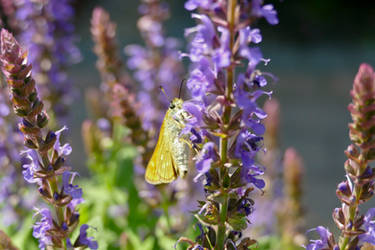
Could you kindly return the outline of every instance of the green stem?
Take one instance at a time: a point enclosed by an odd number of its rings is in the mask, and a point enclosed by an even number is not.
[[[58,220],[58,221],[60,224],[61,225],[64,220],[64,217],[63,208],[59,206],[54,206]],[[55,192],[58,193],[58,190],[57,177],[55,177],[51,179],[50,178],[49,183],[50,187],[52,192],[52,196]]]
[[[224,249],[224,247],[226,236],[226,222],[228,210],[228,192],[222,182],[221,192],[223,200],[219,207],[220,213],[218,228],[217,233],[217,239],[215,249],[220,250]],[[224,109],[223,116],[223,134],[227,135],[228,131],[227,130],[230,122],[232,110],[231,109],[232,94],[233,90],[234,74],[234,69],[231,64],[227,69],[227,84],[225,92],[225,96],[226,102]],[[237,1],[235,0],[229,0],[228,2],[227,17],[228,27],[230,34],[230,50],[233,51],[235,34],[235,12]],[[227,153],[228,149],[228,136],[220,137],[220,156],[222,164],[220,172],[220,176],[223,183],[227,175],[227,170],[224,164],[228,162],[228,157]]]
[[[167,196],[166,191],[164,187],[163,186],[160,190],[160,191],[162,198],[161,205],[163,210],[167,225],[168,229],[168,232],[169,234],[172,230],[172,225],[171,220],[169,214],[169,206],[170,206],[169,202],[169,198]]]
[[[346,226],[350,221],[354,223],[356,212],[359,208],[359,204],[360,200],[359,200],[363,191],[363,188],[360,184],[359,186],[354,183],[354,187],[355,197],[356,199],[353,205],[349,207],[349,220],[345,222]],[[349,242],[350,242],[351,237],[346,235],[344,237],[342,234],[340,243],[340,250],[346,250]],[[364,160],[361,165],[359,176],[362,174],[366,167],[368,162]],[[360,159],[367,155],[367,151],[361,153],[360,158]],[[354,225],[351,230],[351,231],[355,231],[357,229]]]
[[[224,249],[225,238],[226,234],[226,228],[225,223],[227,216],[228,202],[228,198],[227,194],[224,198],[224,200],[223,204],[220,204],[220,223],[218,228],[217,237],[217,241],[216,248],[217,250],[221,250]]]

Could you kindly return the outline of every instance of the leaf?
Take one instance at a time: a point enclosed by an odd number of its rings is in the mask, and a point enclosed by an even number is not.
[[[136,250],[140,249],[145,250],[151,250],[154,248],[155,240],[155,239],[151,237],[147,237],[146,239],[140,239],[138,235],[137,235],[133,232],[129,230],[128,229],[125,233],[126,241],[126,247],[123,249],[132,250]]]
[[[166,235],[165,234],[161,228],[162,227],[157,227],[156,230],[156,235],[158,240],[158,244],[161,249],[174,249],[174,247],[177,241],[177,239],[175,239]]]
[[[8,234],[12,239],[14,245],[20,249],[26,249],[35,250],[39,249],[38,246],[37,240],[32,236],[32,228],[34,221],[32,217],[32,213],[29,213],[27,217],[24,218],[23,223],[20,229],[14,234]]]
[[[246,217],[240,214],[236,213],[235,214],[228,218],[227,221],[233,229],[233,230],[237,231],[241,231],[246,229],[247,227],[247,221]]]
[[[257,243],[256,245],[251,247],[250,249],[263,250],[271,250],[284,249],[281,244],[281,239],[275,236],[266,236],[257,239]],[[295,249],[304,249],[300,247]]]
[[[201,214],[197,214],[195,215],[198,220],[203,224],[206,224],[213,225],[217,224],[218,219],[217,216],[215,216],[209,215],[205,216]]]

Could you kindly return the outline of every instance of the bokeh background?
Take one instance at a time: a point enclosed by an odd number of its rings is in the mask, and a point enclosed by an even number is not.
[[[274,85],[274,97],[280,101],[282,114],[281,129],[281,143],[283,149],[293,145],[303,157],[305,162],[304,197],[308,228],[314,227],[320,224],[335,228],[331,219],[332,210],[339,204],[335,194],[336,184],[344,179],[343,164],[345,160],[344,151],[349,142],[347,125],[351,118],[346,108],[350,101],[349,91],[360,62],[367,62],[375,67],[375,1],[316,0],[310,1],[287,0],[283,1],[265,1],[274,4],[279,13],[280,25],[270,26],[263,20],[256,25],[261,28],[264,40],[261,46],[265,58],[271,58],[271,63],[263,69],[272,73],[279,79]],[[92,8],[100,5],[110,12],[112,18],[118,25],[118,40],[123,58],[122,48],[126,45],[141,42],[136,25],[138,0],[81,0],[76,3],[77,16],[76,23],[79,45],[84,59],[70,71],[80,95],[75,101],[69,126],[72,132],[71,140],[74,148],[72,160],[74,167],[85,173],[85,162],[84,151],[80,133],[81,123],[87,116],[84,100],[84,90],[100,84],[99,75],[95,68],[96,57],[92,51],[93,45],[89,31]],[[193,21],[183,7],[184,0],[170,0],[171,18],[167,23],[167,34],[181,39],[182,45],[181,50],[184,50],[184,29],[193,25]],[[375,206],[375,200],[369,202],[369,206]]]

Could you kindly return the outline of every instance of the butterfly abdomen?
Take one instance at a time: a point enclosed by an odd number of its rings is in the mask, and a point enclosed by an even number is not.
[[[180,177],[184,177],[186,174],[188,170],[189,149],[188,145],[179,138],[177,134],[177,136],[174,140],[174,148],[177,150],[173,151],[174,153],[174,157],[176,160],[176,167],[177,173]]]

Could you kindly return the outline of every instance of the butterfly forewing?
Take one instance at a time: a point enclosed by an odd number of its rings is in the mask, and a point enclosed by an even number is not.
[[[166,135],[165,133],[168,128],[168,123],[173,122],[172,118],[167,110],[166,118],[165,116],[161,127],[157,144],[150,160],[148,164],[146,169],[145,178],[148,183],[153,184],[169,183],[176,179],[177,175],[174,161],[173,156],[171,150],[173,150],[171,147],[171,135]]]

